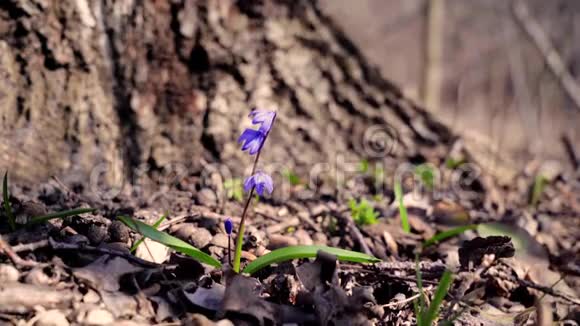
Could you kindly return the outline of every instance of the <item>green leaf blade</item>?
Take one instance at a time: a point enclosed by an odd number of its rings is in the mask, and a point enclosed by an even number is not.
[[[93,208],[77,208],[79,209],[74,209],[65,211],[52,213],[40,216],[32,217],[28,223],[29,224],[33,224],[42,223],[47,221],[51,219],[60,218],[64,218],[77,215],[93,212],[97,210]]]
[[[8,222],[11,229],[13,232],[16,228],[15,218],[14,217],[9,199],[8,186],[8,171],[6,171],[4,176],[3,183],[3,195],[4,209],[6,214],[8,218]]]
[[[160,225],[166,218],[168,214],[166,213],[160,217],[152,226],[153,228],[158,229]],[[138,247],[144,242],[145,237],[142,237],[142,238],[135,242],[135,244],[131,247],[130,252],[135,252]]]
[[[548,183],[548,179],[541,175],[537,175],[535,178],[534,182],[530,199],[530,205],[533,207],[537,207],[540,200],[544,191],[544,190]]]
[[[380,261],[381,259],[361,253],[338,248],[314,245],[304,245],[300,246],[295,246],[287,247],[275,250],[253,261],[244,268],[243,272],[246,273],[251,274],[269,265],[295,259],[310,258],[316,257],[318,251],[321,250],[337,256],[338,260],[360,263],[375,263]]]
[[[468,230],[473,230],[477,229],[477,224],[472,224],[470,225],[459,226],[436,234],[432,237],[427,240],[423,243],[423,248],[426,248],[430,246],[438,243],[449,238],[456,236],[463,233]]]
[[[417,325],[423,325],[422,320],[423,315],[425,310],[425,298],[423,288],[422,275],[420,267],[419,254],[416,254],[415,259],[416,282],[420,295],[418,300],[418,304],[415,305],[415,310],[417,322]]]
[[[148,238],[186,255],[205,264],[219,268],[221,264],[218,260],[185,242],[166,233],[162,232],[147,224],[125,216],[119,216],[118,219],[130,228]]]
[[[402,187],[400,181],[396,180],[395,181],[394,187],[395,199],[397,200],[399,209],[399,214],[401,218],[402,228],[406,233],[410,233],[410,225],[408,220],[408,216],[406,208],[404,205],[403,200],[403,194]]]
[[[432,301],[426,313],[421,319],[423,325],[432,325],[439,313],[439,309],[444,299],[448,292],[450,287],[453,280],[452,275],[450,271],[446,270],[443,274],[439,283]]]

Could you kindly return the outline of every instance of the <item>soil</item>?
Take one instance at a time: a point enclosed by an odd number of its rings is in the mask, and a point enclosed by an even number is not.
[[[160,228],[196,246],[227,265],[227,238],[222,224],[228,216],[237,224],[243,207],[239,201],[218,196],[216,190],[202,185],[198,175],[189,175],[164,191],[161,199],[144,204],[137,198],[118,197],[103,199],[66,188],[56,180],[31,188],[24,188],[12,183],[10,202],[18,222],[25,223],[31,215],[80,207],[95,207],[97,212],[31,225],[20,225],[16,231],[10,232],[4,210],[1,221],[3,255],[0,265],[0,317],[3,322],[18,324],[22,321],[37,325],[98,324],[213,324],[280,324],[284,323],[349,325],[358,324],[406,325],[416,323],[412,300],[418,292],[416,270],[420,268],[426,297],[431,297],[445,269],[454,271],[453,283],[441,309],[441,320],[454,319],[457,324],[484,325],[537,323],[539,316],[571,325],[578,321],[579,303],[578,190],[578,175],[562,172],[549,182],[535,207],[529,206],[529,192],[534,178],[522,174],[518,179],[525,188],[499,188],[486,183],[454,191],[442,187],[419,195],[406,183],[404,201],[409,213],[411,233],[403,233],[398,209],[387,186],[377,191],[371,175],[360,172],[346,182],[343,190],[332,193],[320,193],[303,184],[292,185],[287,198],[279,200],[277,194],[260,200],[252,209],[244,249],[244,264],[276,248],[300,244],[319,244],[367,252],[384,261],[376,264],[337,263],[336,258],[322,254],[313,262],[299,260],[268,267],[251,276],[235,276],[229,268],[214,269],[151,242],[141,246],[135,257],[128,250],[140,237],[115,218],[127,214],[152,225],[165,212],[170,212]],[[459,224],[502,222],[508,237],[486,237],[485,229],[470,230],[422,250],[422,243],[437,233]],[[345,197],[375,198],[370,201],[380,216],[375,224],[355,225]],[[28,293],[34,293],[33,300],[23,300]],[[495,192],[502,201],[497,203],[493,197]]]

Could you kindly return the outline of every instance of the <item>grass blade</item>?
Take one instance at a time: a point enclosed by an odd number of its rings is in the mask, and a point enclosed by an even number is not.
[[[419,306],[419,302],[418,304],[419,299],[415,299],[414,301],[413,299],[413,306],[416,318],[416,324],[421,326],[422,324],[421,318],[422,310]],[[422,292],[421,295],[419,296],[422,296]]]
[[[14,231],[16,228],[15,220],[9,199],[8,186],[8,172],[6,171],[4,176],[3,183],[3,194],[4,210],[5,210],[10,228]]]
[[[414,305],[415,307],[415,311],[416,315],[417,325],[421,326],[423,325],[422,320],[423,314],[425,310],[425,300],[422,281],[422,276],[419,259],[419,254],[416,254],[415,259],[416,282],[420,294],[419,299],[419,304]]]
[[[446,270],[443,274],[427,312],[422,318],[423,325],[432,325],[439,313],[439,309],[444,299],[448,292],[452,282],[452,275],[450,271]]]
[[[444,240],[458,235],[468,230],[474,230],[478,227],[477,226],[476,224],[473,224],[469,225],[459,226],[436,234],[432,237],[424,242],[423,244],[423,248],[425,248]]]
[[[51,219],[60,218],[64,218],[68,217],[82,214],[86,213],[90,213],[96,211],[96,209],[92,208],[77,208],[79,209],[74,209],[65,211],[52,213],[40,216],[34,217],[33,217],[29,220],[28,224],[33,224],[42,223],[47,221]]]
[[[312,258],[316,257],[318,251],[321,250],[337,256],[338,260],[362,263],[373,263],[378,262],[381,260],[371,256],[357,252],[332,247],[313,245],[305,245],[301,246],[294,246],[277,249],[253,261],[244,268],[243,272],[246,273],[251,274],[263,268],[272,264],[295,259],[306,258]]]
[[[144,223],[125,216],[119,216],[118,219],[135,231],[152,240],[165,245],[168,247],[186,255],[198,261],[214,267],[221,267],[221,263],[211,256],[183,241],[166,233],[157,230],[153,227]]]
[[[166,218],[168,214],[166,213],[160,217],[152,226],[153,228],[157,229],[160,225]],[[135,251],[144,241],[145,237],[143,237],[140,239],[131,247],[130,252],[135,252]]]
[[[530,205],[535,208],[538,204],[544,191],[544,189],[548,183],[548,179],[541,175],[537,175],[535,178],[534,183],[531,194],[530,201]]]
[[[402,226],[403,230],[408,233],[410,233],[410,225],[408,219],[407,211],[406,208],[403,203],[403,196],[402,187],[400,181],[396,180],[395,179],[394,189],[395,195],[395,199],[397,200],[399,208],[399,214],[401,218]]]

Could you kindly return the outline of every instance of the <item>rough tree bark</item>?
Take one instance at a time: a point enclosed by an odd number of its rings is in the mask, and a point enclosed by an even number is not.
[[[195,171],[200,171],[202,162],[223,162],[237,173],[250,164],[249,157],[237,151],[236,138],[244,126],[239,124],[252,107],[275,108],[280,112],[277,125],[269,142],[276,143],[265,151],[265,161],[276,162],[302,172],[314,162],[330,162],[339,153],[349,162],[368,155],[360,141],[376,142],[370,146],[383,146],[372,132],[395,133],[398,140],[397,150],[387,155],[420,155],[450,141],[450,134],[422,110],[403,97],[398,88],[381,77],[312,1],[206,1],[184,0],[163,1],[105,0],[94,1],[4,0],[0,2],[0,165],[22,182],[36,182],[57,174],[66,180],[85,180],[99,167],[111,183],[116,179],[130,179],[138,167],[151,171],[176,161]],[[368,132],[373,125],[384,129]]]

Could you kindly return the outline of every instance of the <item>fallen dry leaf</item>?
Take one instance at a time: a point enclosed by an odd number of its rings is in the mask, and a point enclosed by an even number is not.
[[[197,287],[194,292],[183,291],[184,296],[193,304],[199,307],[212,311],[216,311],[220,310],[224,297],[225,291],[225,287],[218,283],[214,283],[211,288]]]
[[[169,258],[170,254],[170,249],[166,246],[158,242],[153,241],[147,238],[146,238],[140,246],[136,249],[135,256],[136,256],[145,260],[156,263],[160,264],[164,262]]]
[[[551,287],[558,292],[563,293],[574,298],[577,298],[575,291],[568,286],[564,280],[560,280],[561,278],[560,274],[551,270],[548,252],[541,244],[524,229],[516,226],[502,223],[487,223],[478,226],[478,232],[483,235],[498,235],[509,236],[512,240],[515,250],[515,254],[514,259],[508,259],[503,261],[510,266],[520,279],[529,279],[535,283],[547,287]]]
[[[472,240],[465,241],[459,249],[459,260],[462,268],[468,268],[470,262],[473,262],[475,266],[479,265],[484,256],[493,254],[497,258],[505,258],[514,256],[515,250],[510,238],[507,236],[490,236],[485,238],[477,237]]]
[[[126,274],[141,271],[144,269],[136,266],[121,257],[112,257],[105,254],[92,263],[84,267],[75,269],[73,273],[76,277],[90,283],[94,287],[101,290],[110,291],[117,291],[120,287],[119,281],[120,277]]]

